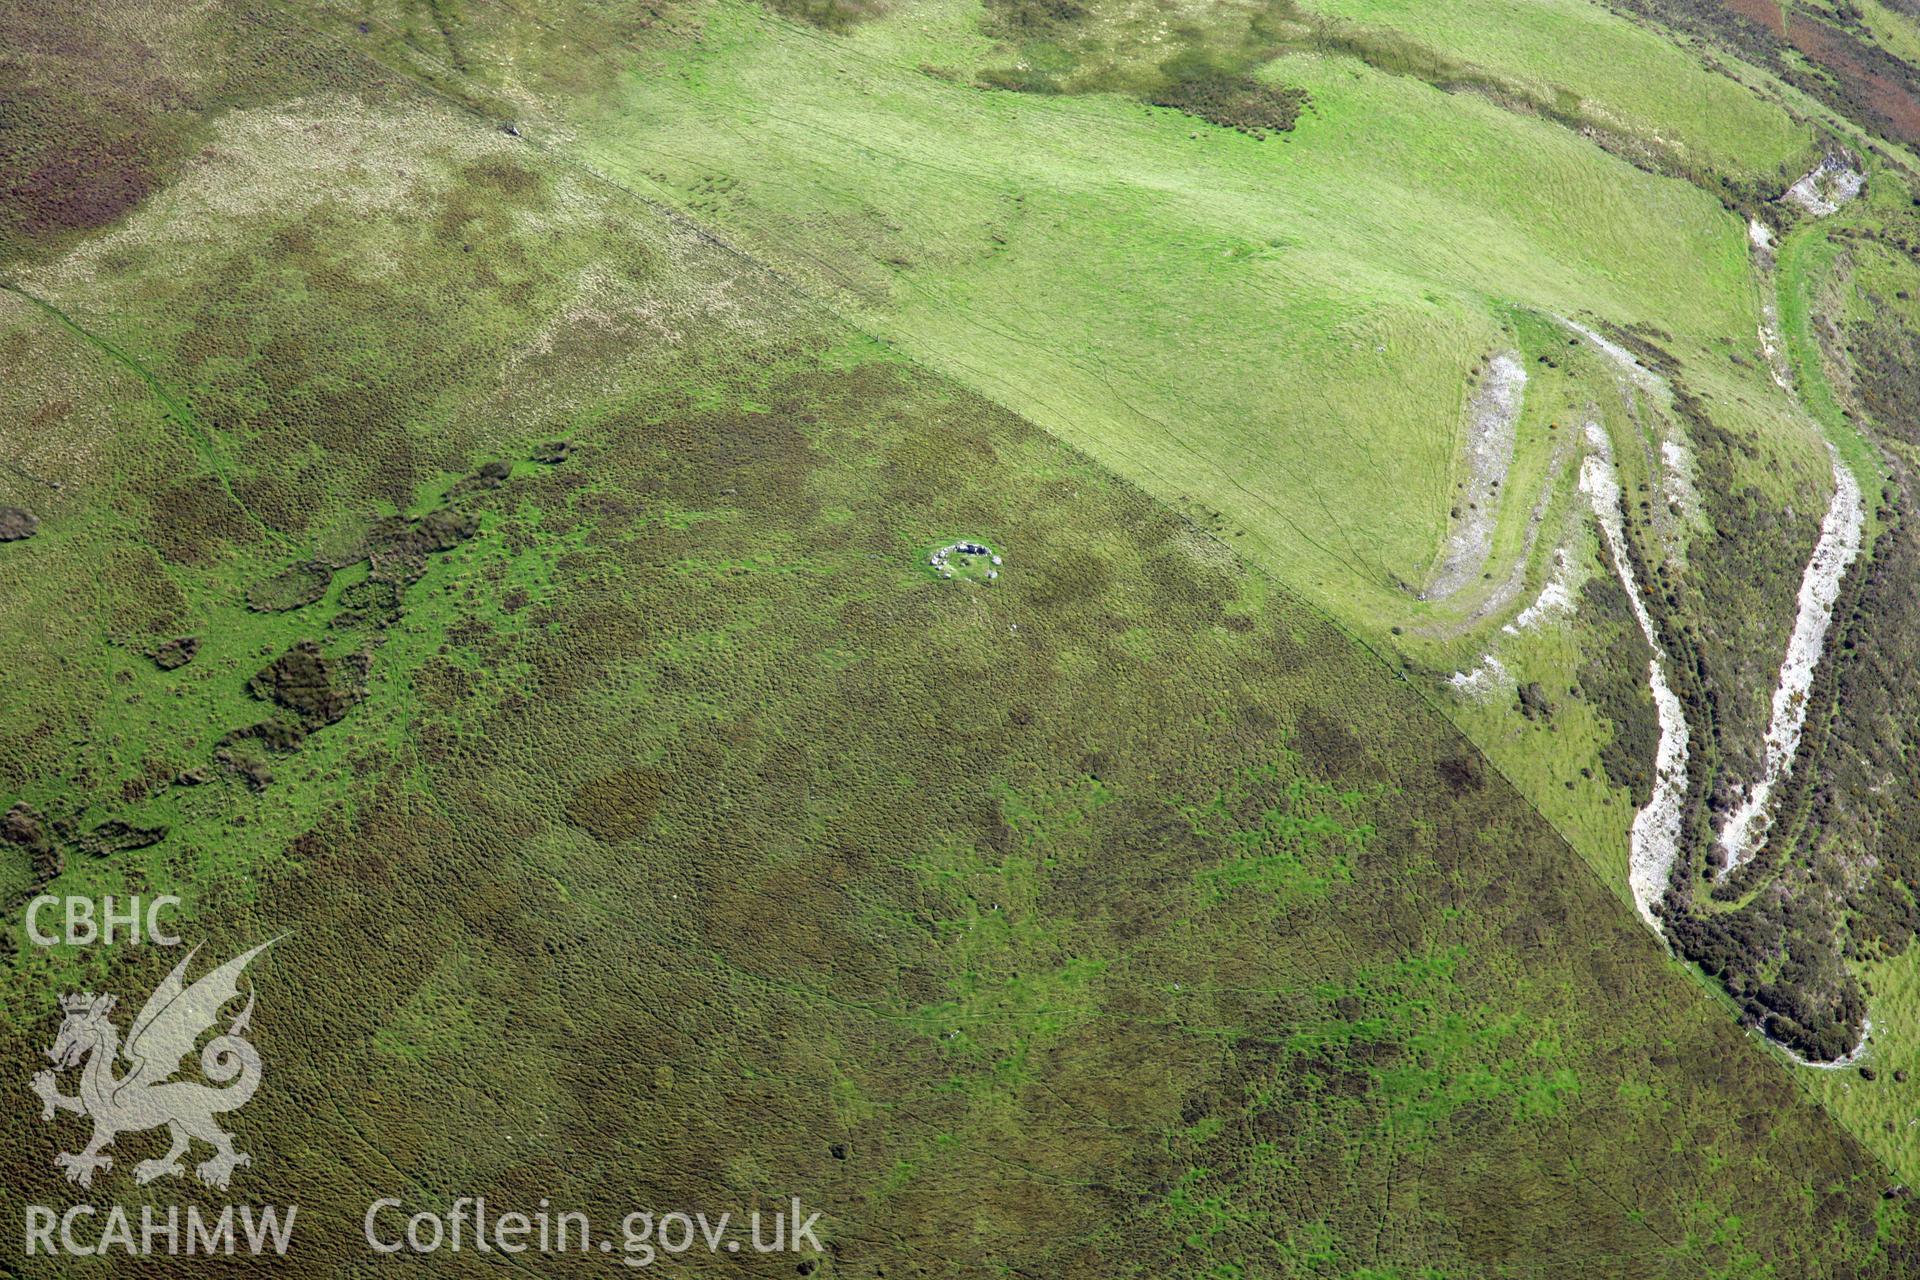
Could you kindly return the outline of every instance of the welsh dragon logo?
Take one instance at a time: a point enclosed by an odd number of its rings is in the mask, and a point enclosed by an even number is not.
[[[36,1073],[31,1087],[43,1103],[42,1120],[52,1121],[60,1110],[92,1118],[94,1135],[81,1152],[59,1154],[54,1160],[71,1182],[90,1187],[95,1172],[111,1169],[114,1160],[101,1152],[120,1134],[168,1126],[172,1145],[163,1157],[141,1161],[134,1169],[135,1181],[144,1185],[164,1176],[185,1176],[182,1159],[195,1139],[214,1148],[214,1154],[196,1167],[201,1182],[225,1190],[235,1168],[252,1163],[214,1119],[250,1101],[262,1077],[261,1058],[244,1036],[255,1003],[250,984],[247,1002],[224,1031],[209,1041],[200,1054],[201,1072],[211,1084],[174,1078],[204,1033],[215,1027],[223,1007],[239,995],[238,979],[248,963],[273,943],[269,941],[238,956],[187,986],[183,976],[199,947],[195,946],[150,995],[132,1025],[124,1048],[110,1016],[116,1001],[112,995],[74,994],[61,999],[65,1018],[49,1055],[56,1067]],[[60,1094],[55,1076],[83,1063],[76,1097]],[[116,1050],[129,1067],[124,1074],[115,1075]]]

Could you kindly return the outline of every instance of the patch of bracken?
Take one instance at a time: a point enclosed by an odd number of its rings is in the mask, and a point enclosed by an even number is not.
[[[157,668],[163,671],[176,670],[192,662],[199,650],[201,642],[197,636],[188,635],[174,638],[161,643],[148,651],[147,655]]]
[[[1196,53],[1185,53],[1161,64],[1167,79],[1161,87],[1144,95],[1150,104],[1173,108],[1222,127],[1231,128],[1257,138],[1269,133],[1291,131],[1311,98],[1304,89],[1268,85],[1248,75],[1219,65]]]
[[[332,567],[318,561],[308,561],[294,565],[252,585],[247,592],[247,607],[257,612],[287,612],[312,604],[324,596],[332,580]]]
[[[644,831],[659,808],[665,780],[653,769],[630,766],[588,781],[576,790],[566,808],[566,819],[603,841],[614,842],[633,838]]]
[[[251,695],[293,713],[308,730],[336,723],[365,695],[365,681],[371,663],[360,653],[338,658],[325,657],[317,643],[303,640],[250,679],[246,688]]]
[[[18,541],[34,536],[39,526],[38,518],[21,508],[10,506],[0,506],[0,542]]]
[[[418,579],[425,571],[431,555],[449,550],[474,536],[478,529],[478,518],[470,512],[442,508],[416,519],[394,516],[377,520],[367,535],[368,556],[374,578],[405,584]]]

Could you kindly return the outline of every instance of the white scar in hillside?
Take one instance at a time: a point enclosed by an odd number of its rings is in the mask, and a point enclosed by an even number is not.
[[[1860,487],[1836,449],[1830,445],[1836,492],[1822,525],[1821,535],[1805,570],[1798,597],[1798,613],[1772,703],[1772,716],[1765,740],[1765,759],[1761,776],[1721,829],[1722,879],[1756,854],[1774,820],[1771,804],[1776,787],[1791,775],[1804,727],[1812,681],[1819,664],[1843,575],[1860,551],[1865,508]]]
[[[1686,791],[1690,736],[1682,704],[1668,683],[1665,671],[1667,656],[1642,597],[1625,544],[1621,491],[1606,433],[1598,423],[1587,424],[1586,435],[1591,451],[1581,466],[1580,489],[1586,494],[1640,629],[1654,654],[1649,664],[1649,681],[1659,724],[1655,782],[1649,803],[1636,815],[1630,831],[1629,886],[1639,913],[1648,925],[1659,931],[1652,909],[1664,891],[1680,848],[1682,804]]]
[[[1489,362],[1484,379],[1470,402],[1466,448],[1467,478],[1460,519],[1421,599],[1447,599],[1480,577],[1491,551],[1503,483],[1511,466],[1527,374],[1515,352],[1501,352]]]

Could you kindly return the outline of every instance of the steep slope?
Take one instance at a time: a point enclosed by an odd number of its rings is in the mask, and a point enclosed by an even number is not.
[[[10,891],[184,891],[192,934],[217,952],[288,933],[260,974],[256,1034],[274,1075],[237,1126],[254,1157],[246,1195],[300,1205],[311,1232],[281,1271],[330,1275],[362,1265],[361,1214],[377,1194],[442,1208],[452,1194],[575,1206],[610,1224],[630,1210],[802,1202],[824,1214],[825,1274],[1682,1274],[1903,1275],[1916,1266],[1914,1222],[1881,1169],[1728,1021],[1501,778],[1381,660],[1219,540],[1029,422],[872,341],[709,232],[359,59],[333,60],[279,102],[209,116],[166,185],[81,241],[30,242],[0,297],[1,502],[34,512],[34,536],[0,544],[0,626],[11,662],[0,729]],[[9,1061],[43,1049],[63,985],[130,991],[159,978],[168,956],[21,949],[0,989]],[[49,1162],[65,1134],[14,1107],[4,1123],[8,1209],[76,1197]],[[983,539],[1004,556],[997,580],[942,579],[926,558],[955,539]],[[236,4],[200,14],[303,48],[299,15]]]
[[[453,58],[420,37],[417,20],[376,5],[340,5],[339,38],[639,190],[718,227],[874,335],[1016,410],[1229,537],[1249,557],[1376,642],[1400,650],[1409,671],[1617,889],[1650,916],[1668,866],[1685,949],[1742,1000],[1744,1015],[1803,1052],[1831,1059],[1858,1041],[1864,1008],[1831,912],[1813,912],[1729,944],[1708,846],[1769,766],[1778,674],[1792,659],[1800,584],[1835,494],[1875,476],[1834,471],[1823,431],[1775,366],[1773,285],[1757,245],[1808,216],[1785,197],[1804,177],[1872,162],[1874,189],[1904,190],[1900,144],[1859,142],[1872,121],[1760,53],[1678,48],[1661,30],[1589,5],[1478,5],[1436,16],[1422,5],[1081,6],[947,5],[890,14],[848,9],[822,28],[748,2],[676,7],[658,30],[616,32],[487,0]],[[1560,568],[1586,582],[1618,573],[1573,494],[1590,423],[1600,425],[1624,489],[1623,535],[1685,709],[1694,758],[1674,848],[1631,872],[1630,835],[1659,769],[1651,689],[1585,657],[1639,622],[1604,590],[1539,635],[1508,632]],[[1489,454],[1476,448],[1475,406],[1509,359],[1535,374]],[[555,42],[582,50],[593,95],[543,89]]]

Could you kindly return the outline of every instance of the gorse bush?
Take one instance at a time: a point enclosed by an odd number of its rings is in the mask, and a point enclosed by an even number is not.
[[[1265,85],[1250,76],[1221,68],[1200,57],[1184,56],[1162,65],[1168,77],[1165,85],[1144,95],[1151,104],[1177,109],[1217,125],[1257,136],[1291,130],[1310,99],[1305,90]]]
[[[768,7],[784,16],[835,32],[846,32],[861,22],[877,16],[884,8],[883,0],[765,0]]]

